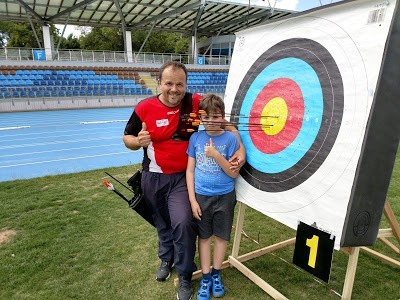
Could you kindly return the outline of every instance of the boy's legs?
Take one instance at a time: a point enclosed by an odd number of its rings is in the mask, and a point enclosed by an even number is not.
[[[215,236],[214,248],[212,277],[212,293],[214,297],[222,297],[225,293],[224,287],[222,283],[221,277],[219,272],[222,266],[226,251],[228,242],[230,239],[230,235],[233,221],[234,209],[236,202],[236,195],[234,189],[232,192],[219,196],[215,204],[213,219],[213,232]]]
[[[213,261],[213,268],[220,270],[224,259],[228,243],[228,241],[215,236],[214,248]]]
[[[201,268],[203,274],[211,273],[210,272],[210,266],[211,248],[210,250],[211,244],[211,238],[206,239],[202,239],[200,237],[198,241],[199,247],[199,253]]]

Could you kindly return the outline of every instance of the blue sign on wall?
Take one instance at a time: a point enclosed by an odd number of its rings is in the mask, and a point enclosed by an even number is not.
[[[45,50],[34,50],[33,53],[34,56],[34,60],[46,60]]]
[[[197,59],[197,64],[204,65],[205,64],[205,60],[204,56],[198,56]]]

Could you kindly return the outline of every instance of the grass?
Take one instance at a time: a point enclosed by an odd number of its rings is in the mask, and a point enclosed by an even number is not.
[[[175,299],[176,289],[172,280],[163,283],[155,282],[154,276],[157,265],[157,238],[155,230],[129,208],[126,203],[104,187],[101,182],[108,178],[103,169],[87,172],[0,183],[0,231],[4,239],[0,244],[0,299]],[[335,250],[333,261],[330,284],[323,284],[315,280],[313,276],[292,266],[293,247],[287,247],[245,263],[249,268],[283,294],[291,299],[341,299],[335,292],[341,294],[345,276],[348,256]],[[386,263],[361,251],[353,291],[353,299],[400,299],[400,268]],[[259,245],[246,238],[242,238],[240,255],[295,236],[295,231],[247,207],[244,230],[249,236],[259,240]],[[268,295],[233,267],[223,271],[227,293],[224,299],[271,299]],[[398,220],[400,220],[400,159],[397,159],[388,195],[389,200]],[[138,166],[130,167],[110,168],[106,170],[124,182]],[[398,260],[398,256],[381,242],[377,242],[373,248]],[[382,218],[382,228],[387,227],[386,219]],[[198,280],[194,280],[194,288],[198,286]],[[394,237],[389,239],[395,243]]]

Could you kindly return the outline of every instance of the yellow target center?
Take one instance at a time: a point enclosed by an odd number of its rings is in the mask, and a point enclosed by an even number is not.
[[[267,135],[275,135],[279,133],[285,126],[288,114],[288,108],[286,102],[281,97],[277,97],[272,99],[267,103],[262,111],[261,123],[261,127]]]

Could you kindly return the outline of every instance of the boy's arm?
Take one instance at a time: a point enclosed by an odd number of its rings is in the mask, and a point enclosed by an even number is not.
[[[210,139],[210,145],[205,147],[204,151],[206,156],[214,158],[214,159],[222,169],[228,176],[232,178],[236,178],[238,176],[238,172],[234,170],[231,169],[231,165],[229,161],[223,156],[222,156],[214,146],[212,139],[211,137]]]
[[[202,213],[199,205],[196,199],[195,194],[194,178],[195,160],[194,158],[189,156],[188,158],[188,162],[186,172],[186,179],[189,197],[190,202],[193,215],[196,219],[201,220],[201,217]]]

